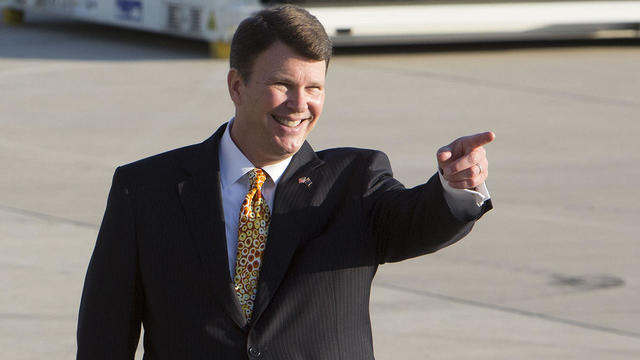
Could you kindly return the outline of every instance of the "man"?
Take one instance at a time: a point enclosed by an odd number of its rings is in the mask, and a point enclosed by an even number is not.
[[[373,351],[369,313],[370,286],[378,265],[433,252],[460,239],[470,231],[474,221],[491,207],[484,185],[488,167],[483,145],[493,140],[492,132],[461,138],[439,150],[437,157],[441,171],[424,184],[408,190],[392,177],[388,158],[378,151],[346,148],[314,152],[305,139],[317,123],[323,108],[325,76],[332,46],[321,24],[303,9],[287,6],[260,12],[241,23],[232,42],[228,88],[236,109],[235,117],[203,143],[171,151],[116,169],[107,207],[85,282],[78,325],[78,359],[132,359],[143,323],[145,359],[373,359]]]

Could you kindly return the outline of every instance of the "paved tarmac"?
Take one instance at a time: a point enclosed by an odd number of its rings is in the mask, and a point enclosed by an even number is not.
[[[491,169],[489,185],[496,208],[485,216],[468,238],[438,253],[397,264],[382,265],[374,285],[371,303],[376,359],[640,359],[640,255],[639,234],[640,124],[640,41],[600,41],[588,43],[549,43],[389,48],[339,51],[330,64],[325,112],[309,141],[317,149],[338,146],[373,147],[388,153],[398,178],[411,187],[434,173],[436,149],[458,136],[486,130],[495,131],[498,139],[488,147]],[[227,62],[208,59],[207,47],[203,43],[88,24],[29,17],[22,27],[0,26],[0,348],[0,360],[73,359],[77,313],[82,284],[115,167],[158,152],[201,141],[233,115],[225,84]]]

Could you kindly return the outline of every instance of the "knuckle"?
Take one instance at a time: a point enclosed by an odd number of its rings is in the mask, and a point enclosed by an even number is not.
[[[444,172],[445,170],[445,174],[450,175],[457,174],[455,173],[459,172],[458,167],[459,162],[457,162],[445,167]]]
[[[469,161],[473,164],[475,164],[479,162],[480,161],[480,157],[478,153],[474,151],[469,154]]]

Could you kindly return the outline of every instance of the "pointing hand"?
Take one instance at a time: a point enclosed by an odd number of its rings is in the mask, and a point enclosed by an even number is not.
[[[491,142],[496,138],[494,132],[484,132],[478,134],[462,137],[441,148],[437,152],[437,159],[439,168],[444,178],[451,187],[459,189],[473,189],[485,182],[488,175],[488,161],[486,156],[486,152],[483,146]]]

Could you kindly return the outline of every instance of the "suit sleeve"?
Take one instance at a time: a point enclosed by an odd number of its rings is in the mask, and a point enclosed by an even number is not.
[[[426,183],[407,190],[393,177],[389,161],[386,155],[380,152],[375,152],[369,163],[368,173],[364,201],[364,208],[368,215],[371,234],[376,244],[377,263],[394,262],[434,252],[458,241],[470,232],[475,221],[490,208],[490,204],[481,211],[477,218],[466,221],[461,220],[452,214],[445,200],[441,183],[437,174],[431,177]]]
[[[134,216],[128,189],[125,187],[121,167],[115,171],[106,209],[86,275],[80,308],[77,335],[78,348],[77,359],[109,359],[113,360],[124,359],[133,359],[140,334],[142,306],[143,302],[138,269]]]

